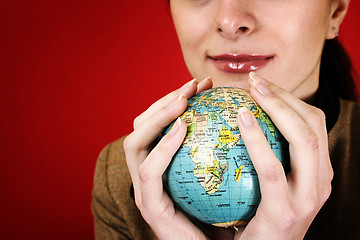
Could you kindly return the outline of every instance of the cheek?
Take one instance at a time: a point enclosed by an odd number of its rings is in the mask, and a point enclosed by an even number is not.
[[[300,15],[298,11],[297,14],[290,12],[287,18],[289,20],[281,25],[281,29],[276,29],[275,39],[277,39],[280,53],[281,62],[280,66],[284,76],[281,80],[281,85],[286,86],[290,90],[295,88],[313,74],[316,73],[321,55],[324,42],[326,37],[327,21],[327,17],[322,10],[322,13],[313,8],[307,9],[303,8]],[[292,81],[290,84],[286,83],[290,75],[297,81]]]
[[[306,8],[305,7],[300,10],[287,13],[283,15],[285,16],[277,19],[287,19],[287,21],[282,23],[278,22],[276,26],[280,26],[277,32],[282,39],[287,41],[290,44],[294,44],[299,46],[305,50],[313,49],[314,48],[319,47],[319,43],[322,43],[326,38],[326,33],[328,28],[328,24],[329,20],[327,15],[324,11],[320,11],[316,8],[311,6]]]
[[[206,43],[207,35],[209,31],[209,27],[206,22],[196,21],[194,18],[194,21],[184,20],[184,21],[181,27],[179,27],[179,40],[181,45],[192,51],[198,51],[198,49],[196,49],[202,46],[202,45]]]
[[[183,55],[185,62],[190,73],[194,77],[198,77],[204,71],[203,68],[205,68],[201,65],[204,61],[207,43],[209,38],[207,34],[209,34],[209,29],[210,25],[206,21],[202,21],[192,18],[187,18],[185,13],[183,17],[176,20],[175,25],[177,32]]]

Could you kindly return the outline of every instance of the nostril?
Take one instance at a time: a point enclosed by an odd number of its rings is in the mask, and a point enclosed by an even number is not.
[[[231,25],[223,27],[222,26],[218,27],[217,30],[218,33],[224,36],[232,39],[238,36],[238,35],[247,34],[251,32],[252,28],[250,28],[245,25],[241,26],[240,24],[241,27],[235,27],[234,25],[230,26]]]
[[[239,27],[239,30],[243,32],[245,32],[249,29],[246,27]]]
[[[245,32],[250,28],[246,27],[239,27],[237,31],[235,32]],[[218,28],[218,30],[217,28],[218,32],[224,32],[222,28]]]

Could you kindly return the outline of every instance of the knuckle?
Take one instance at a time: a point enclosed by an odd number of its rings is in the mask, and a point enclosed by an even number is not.
[[[322,197],[322,203],[325,203],[328,199],[330,196],[332,191],[332,187],[331,184],[328,184],[327,186],[322,189],[322,194],[321,199]]]
[[[288,106],[284,105],[280,100],[275,101],[276,103],[276,108],[277,108],[279,112],[286,112],[288,110]],[[283,89],[279,90],[282,91],[286,91]]]
[[[332,167],[330,167],[329,174],[329,182],[331,183],[334,178],[334,171]]]
[[[312,131],[309,129],[305,134],[305,142],[311,149],[315,150],[319,148],[319,139],[317,135]]]
[[[123,147],[125,151],[125,152],[130,151],[131,151],[132,147],[133,147],[133,143],[131,142],[133,142],[132,138],[133,138],[131,134],[129,135],[124,139],[123,143]]]
[[[139,125],[141,125],[142,119],[142,115],[140,115],[136,117],[133,122],[133,126],[134,130],[138,128]]]
[[[264,170],[263,175],[264,179],[270,182],[277,182],[281,180],[284,173],[282,169],[277,165],[272,165],[274,166],[270,166]]]
[[[330,158],[327,159],[328,165],[328,173],[327,177],[328,175],[328,181],[330,185],[334,177],[334,170],[332,166]]]
[[[150,222],[149,221],[153,218],[152,215],[152,208],[149,208],[145,206],[147,204],[144,204],[140,203],[141,208],[138,207],[142,216],[144,219],[149,225]]]
[[[277,90],[279,95],[286,95],[288,93],[284,88],[280,87],[278,87]]]
[[[321,187],[320,192],[320,203],[322,204],[326,202],[330,196],[332,191],[332,185],[331,183],[332,179],[332,175],[330,175],[328,181],[326,181],[326,183]],[[333,172],[332,170],[331,172]]]
[[[142,202],[140,197],[139,197],[135,194],[134,200],[135,198],[135,204],[137,208],[141,211],[142,211],[143,207],[142,206]]]
[[[143,148],[139,143],[138,136],[133,132],[124,139],[123,143],[123,147],[126,154],[129,153],[134,153],[138,154],[140,151],[144,150],[144,146]]]
[[[144,163],[140,165],[138,171],[139,178],[142,183],[145,183],[149,181],[149,178],[150,180],[152,176],[151,175],[151,171],[149,171],[149,167],[145,164]]]
[[[315,107],[311,107],[311,108],[308,114],[307,115],[308,119],[311,119],[313,123],[315,123],[317,125],[325,125],[325,123],[326,117],[324,112],[320,109]]]
[[[142,152],[148,153],[151,149],[152,147],[153,146],[148,144],[150,143],[144,142],[142,142],[141,139],[138,138],[142,137],[137,133],[133,132],[125,138],[123,142],[123,148],[126,154],[129,153],[133,153],[138,154]],[[155,139],[153,143],[150,144],[155,144],[156,144]]]

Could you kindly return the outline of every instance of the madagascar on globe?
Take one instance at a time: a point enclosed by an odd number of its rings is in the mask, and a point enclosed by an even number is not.
[[[225,87],[221,87],[207,90],[189,99],[187,109],[180,117],[187,125],[187,133],[182,145],[174,156],[168,168],[164,174],[164,185],[169,195],[177,206],[192,217],[202,222],[216,226],[225,227],[244,225],[254,216],[261,199],[258,177],[241,136],[237,122],[237,114],[240,107],[246,107],[253,112],[274,153],[283,164],[286,157],[287,143],[269,117],[251,97],[249,91],[237,88]],[[165,134],[171,129],[173,122],[165,130]]]

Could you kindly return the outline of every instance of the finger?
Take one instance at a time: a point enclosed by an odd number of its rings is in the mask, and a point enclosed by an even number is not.
[[[163,188],[162,176],[173,156],[180,146],[186,134],[187,128],[185,124],[179,117],[169,132],[158,144],[151,152],[140,167],[139,172],[140,179],[139,184],[139,190],[142,200],[140,209],[143,217],[152,228],[156,234],[160,239],[165,239],[170,237],[179,236],[180,233],[182,237],[192,236],[196,239],[203,239],[203,233],[196,227],[181,213],[175,210],[174,205],[172,201]]]
[[[135,200],[138,207],[142,203],[140,191],[138,184],[139,184],[138,168],[149,153],[150,147],[154,141],[158,136],[164,127],[168,125],[171,121],[177,117],[186,109],[187,105],[187,100],[182,94],[181,97],[176,101],[170,104],[156,114],[152,116],[136,130],[129,135],[124,143],[124,146],[128,168],[132,179],[134,183],[135,196]]]
[[[197,88],[197,84],[195,80],[192,80],[176,91],[169,94],[154,104],[134,122],[135,128],[134,132],[127,137],[124,142],[124,146],[127,163],[135,189],[135,199],[137,203],[141,203],[141,198],[138,185],[139,180],[138,173],[138,169],[143,159],[147,157],[151,146],[162,130],[166,126],[169,124],[185,110],[187,106],[186,95],[190,96],[193,95]],[[176,98],[170,99],[179,92],[184,92]],[[145,121],[148,123],[142,126],[144,121],[151,119],[151,121]],[[203,84],[206,88],[209,84]]]
[[[252,83],[251,92],[254,98],[268,114],[272,120],[289,143],[291,162],[290,162],[292,171],[291,175],[299,188],[299,192],[307,191],[309,194],[314,193],[313,189],[317,187],[315,183],[317,180],[319,165],[319,137],[308,125],[299,114],[279,97],[277,95],[276,88],[274,87],[270,89],[273,85],[271,83],[257,82],[256,81]]]
[[[189,99],[191,97],[196,93],[197,89],[197,84],[196,79],[193,79],[185,84],[180,88],[168,94],[164,97],[160,99],[150,106],[147,110],[137,117],[134,121],[134,130],[151,116],[158,111],[168,105],[178,97],[183,94],[185,97]]]
[[[327,133],[326,126],[325,114],[319,109],[308,104],[303,103],[299,100],[294,99],[295,97],[285,91],[281,91],[281,96],[300,116],[309,127],[316,135],[318,139],[318,151],[319,159],[318,174],[320,182],[331,182],[333,175],[333,171],[329,155],[328,146],[328,137]]]
[[[131,141],[129,136],[124,143],[127,164],[132,180],[134,188],[135,200],[136,204],[140,210],[143,204],[142,197],[142,191],[141,184],[146,183],[147,174],[144,174],[148,169],[150,174],[157,176],[158,170],[163,171],[159,161],[154,161],[152,166],[148,167],[149,164],[150,166],[151,160],[145,160],[148,159],[154,159],[155,153],[149,155],[149,151],[141,150],[142,151],[134,150],[130,149],[129,145],[135,145]],[[167,133],[168,137],[164,138],[165,140],[159,141],[158,146],[153,149],[154,153],[157,148],[162,150],[161,145],[167,145],[163,143],[164,141],[175,133],[178,125],[179,120],[177,120],[168,134]],[[166,151],[164,151],[165,157],[166,159]],[[172,145],[171,147],[176,147],[176,145]],[[171,144],[171,141],[168,142]]]
[[[208,89],[212,88],[213,84],[212,79],[209,77],[205,79],[198,84],[196,94],[197,94]]]
[[[301,100],[292,94],[279,87],[274,84],[268,82],[263,78],[257,74],[251,73],[250,76],[250,84],[256,85],[256,82],[261,82],[269,87],[274,94],[275,94],[285,102],[296,112],[298,113],[303,120],[317,135],[320,139],[319,138],[320,159],[325,159],[320,164],[320,169],[325,169],[332,172],[332,169],[328,154],[328,137],[327,133],[325,115],[323,111]]]
[[[331,182],[333,178],[334,174],[329,155],[328,148],[328,136],[327,132],[326,125],[325,115],[323,111],[302,101],[290,93],[273,84],[269,83],[260,76],[256,74],[251,74],[251,76],[255,82],[259,81],[267,85],[271,90],[275,94],[285,102],[293,109],[297,112],[302,119],[317,136],[318,140],[319,163],[318,164],[318,186],[319,196],[325,196],[324,199],[326,200],[331,191]]]
[[[254,86],[260,82],[267,86],[273,94],[282,99],[290,107],[308,124],[310,128],[320,136],[323,137],[327,136],[325,117],[324,113],[319,109],[301,100],[292,94],[276,85],[269,82],[257,74],[250,74],[250,84]]]
[[[328,138],[327,133],[325,116],[324,112],[317,108],[311,105],[304,102],[290,93],[273,84],[269,83],[264,79],[260,76],[256,74],[251,74],[251,78],[255,81],[259,81],[267,85],[273,94],[280,98],[291,108],[296,112],[309,127],[319,138],[319,154],[320,158],[319,169],[322,172],[321,177],[328,179],[332,179],[333,172],[328,152]]]
[[[181,95],[170,104],[151,116],[133,132],[127,137],[124,143],[124,147],[126,155],[128,165],[131,175],[137,175],[136,171],[138,167],[145,158],[150,151],[150,147],[155,140],[163,130],[163,128],[170,124],[174,119],[184,112],[187,107],[187,100],[185,96]]]
[[[258,175],[262,197],[261,203],[264,206],[274,207],[274,203],[283,203],[287,202],[288,190],[286,178],[284,170],[281,164],[270,147],[268,142],[265,137],[252,112],[245,107],[239,109],[238,118],[239,129],[241,133],[241,136],[245,144],[252,162]]]
[[[139,170],[139,174],[141,183],[140,186],[141,186],[142,198],[147,200],[142,204],[146,207],[151,208],[159,212],[163,212],[164,209],[158,209],[160,208],[164,208],[164,206],[159,206],[162,202],[163,197],[164,199],[163,191],[162,176],[169,164],[173,156],[181,145],[184,138],[186,134],[187,128],[185,124],[179,117],[169,132],[162,139],[152,151],[142,164]]]
[[[170,103],[174,99],[182,94],[184,94],[187,99],[188,99],[202,91],[206,90],[212,87],[212,81],[210,77],[209,77],[198,83],[196,78],[190,81],[185,84],[179,89],[175,90],[153,104],[143,113],[134,120],[134,129],[135,129],[140,125],[147,119],[152,115]]]

